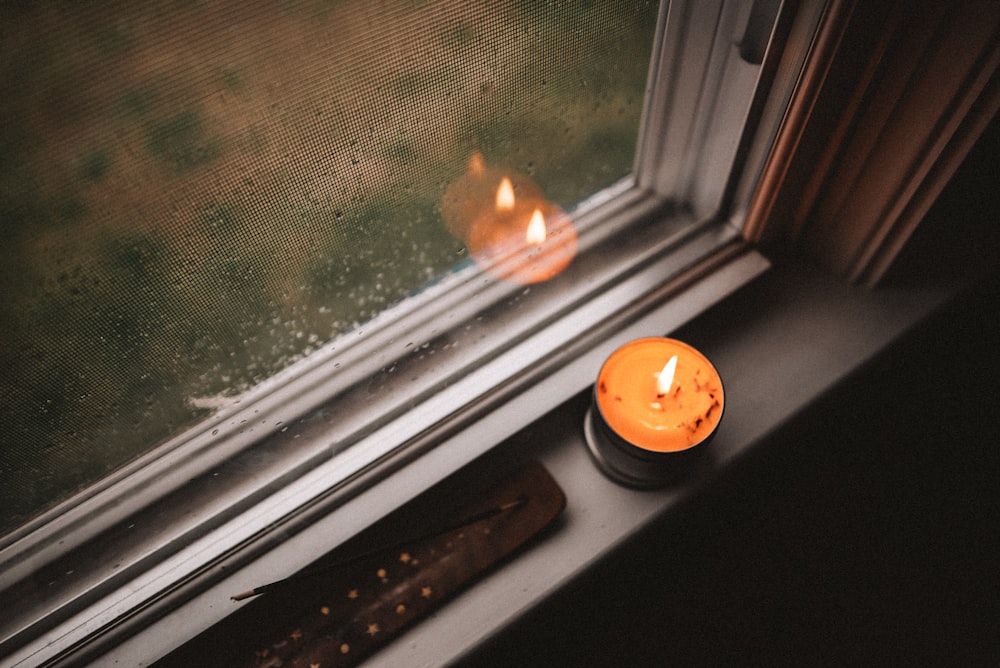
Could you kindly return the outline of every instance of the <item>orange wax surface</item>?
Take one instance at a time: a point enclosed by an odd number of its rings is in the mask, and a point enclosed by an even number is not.
[[[480,216],[470,229],[467,244],[473,257],[486,270],[503,279],[523,284],[531,284],[549,280],[565,269],[576,255],[578,238],[571,221],[558,207],[546,201],[534,198],[518,200],[508,209],[494,209]],[[543,241],[530,241],[528,232],[531,221],[536,212],[541,213],[545,229]]]
[[[673,452],[687,449],[703,441],[715,431],[723,413],[724,397],[721,379],[713,365],[698,351],[683,342],[666,338],[644,338],[625,344],[610,356],[599,373],[596,389],[596,402],[601,415],[614,432],[633,445],[654,452]],[[678,357],[673,380],[665,395],[658,395],[658,376],[673,355]]]

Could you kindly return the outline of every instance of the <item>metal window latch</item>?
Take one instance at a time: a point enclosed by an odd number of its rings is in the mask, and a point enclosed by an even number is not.
[[[737,45],[742,59],[749,64],[758,65],[762,63],[777,14],[781,4],[781,0],[756,0],[752,7],[744,33]]]

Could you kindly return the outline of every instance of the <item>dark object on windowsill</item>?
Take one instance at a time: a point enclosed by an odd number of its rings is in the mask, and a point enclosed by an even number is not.
[[[310,579],[332,574],[367,558],[377,557],[393,551],[403,550],[414,545],[431,540],[483,522],[501,513],[511,511],[528,503],[528,497],[522,493],[518,498],[490,508],[425,534],[389,545],[375,548],[367,552],[312,570],[264,585],[258,586],[231,597],[232,601],[239,601],[270,592],[276,591],[292,585],[301,580]]]
[[[266,593],[163,659],[157,666],[193,665],[207,661],[210,665],[267,666],[355,666],[516,551],[560,515],[567,501],[563,492],[542,465],[533,462],[512,473],[480,497],[448,512],[450,519],[428,529],[414,532],[415,538],[391,542],[391,547],[357,547],[345,557],[339,549],[297,575],[253,589],[236,599]],[[375,535],[406,535],[408,522],[389,521],[390,526],[375,527]],[[409,517],[421,516],[421,509],[410,507]],[[383,546],[389,541],[377,540],[375,544]]]

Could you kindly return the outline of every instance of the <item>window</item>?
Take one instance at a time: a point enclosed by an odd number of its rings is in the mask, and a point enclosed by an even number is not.
[[[631,169],[658,6],[652,1],[580,4],[342,3],[333,5],[305,0],[251,10],[231,3],[144,3],[135,6],[6,8],[4,51],[4,128],[4,321],[8,323],[3,468],[11,484],[3,486],[4,531],[205,419],[275,374],[337,339],[468,264],[466,249],[442,224],[442,198],[473,155],[481,155],[491,170],[522,174],[543,186],[548,198],[566,208],[627,176]]]
[[[90,8],[20,8],[7,25],[46,25],[52,42],[11,27],[8,79],[25,87],[7,103],[4,216],[32,223],[9,231],[6,314],[16,337],[6,349],[17,380],[5,389],[15,438],[54,446],[11,456],[4,467],[38,475],[11,496],[34,499],[11,516],[2,549],[4,595],[32,603],[3,629],[4,647],[56,656],[123,630],[165,596],[186,596],[224,558],[246,565],[273,546],[274,531],[296,531],[329,509],[546,378],[569,368],[617,325],[743,250],[738,218],[795,81],[804,48],[788,61],[749,46],[773,31],[775,6],[727,2],[507,5],[480,8],[458,3],[326,5],[303,1],[265,10],[166,3],[100,21]],[[580,242],[574,263],[552,280],[526,286],[485,274],[441,222],[441,199],[478,150],[486,166],[527,176],[572,217]],[[389,26],[382,37],[352,41],[346,24]],[[78,495],[25,523],[25,517],[81,485]],[[804,2],[797,19],[815,23],[820,10]],[[520,417],[527,420],[560,400],[550,396]],[[181,68],[157,56],[159,47],[181,59]],[[59,640],[30,649],[46,631]],[[88,131],[54,132],[68,124]],[[137,219],[163,222],[147,229]]]

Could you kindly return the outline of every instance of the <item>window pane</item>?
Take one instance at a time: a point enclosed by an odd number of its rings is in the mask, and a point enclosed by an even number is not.
[[[657,10],[655,2],[393,2],[304,0],[257,3],[163,1],[139,3],[5,3],[0,12],[0,134],[0,306],[3,324],[2,422],[0,531],[5,531],[210,414],[221,397],[236,395],[470,260],[464,246],[442,223],[441,198],[477,152],[488,166],[528,177],[563,209],[628,174],[632,165]]]

